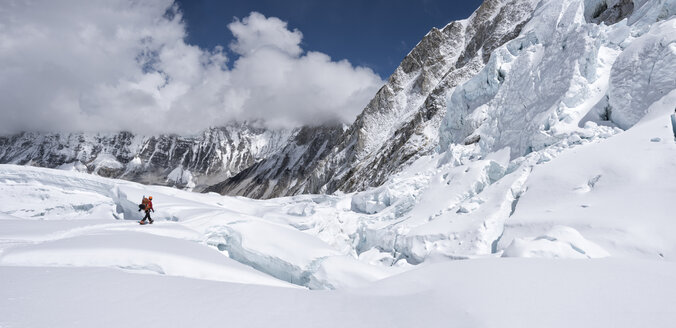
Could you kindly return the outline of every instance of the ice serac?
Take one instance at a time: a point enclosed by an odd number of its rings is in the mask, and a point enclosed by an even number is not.
[[[676,31],[673,7],[676,1],[650,1],[639,4],[623,19],[611,25],[589,21],[587,0],[541,1],[518,37],[495,49],[484,67],[470,79],[449,91],[446,112],[440,128],[439,152],[423,157],[393,176],[382,186],[352,196],[352,210],[364,213],[363,224],[357,232],[357,253],[377,249],[416,265],[431,257],[470,258],[504,252],[505,256],[592,258],[610,255],[633,256],[640,254],[669,259],[674,246],[666,236],[673,235],[673,225],[666,223],[661,186],[674,171],[666,157],[673,157],[673,143],[665,143],[673,134],[668,124],[674,105],[676,59],[673,55]],[[639,218],[651,224],[650,233],[635,228],[632,223]],[[657,172],[665,178],[652,177]]]
[[[281,129],[275,130],[260,128],[248,123],[236,123],[220,128],[211,128],[196,136],[161,135],[157,136],[140,136],[125,132],[110,134],[92,134],[80,133],[62,134],[24,133],[12,136],[0,137],[0,163],[7,163],[83,171],[107,177],[121,178],[138,182],[173,186],[181,188],[198,189],[236,174],[282,148],[294,131]]]
[[[620,127],[626,129],[637,123],[646,113],[650,105],[676,88],[676,79],[673,74],[676,70],[676,36],[673,32],[676,25],[672,20],[658,24],[649,31],[632,42],[618,57],[613,66],[610,78],[609,99],[607,107],[610,120],[614,122]]]
[[[509,146],[514,158],[548,147],[589,121],[627,129],[637,122],[645,113],[649,105],[674,88],[674,80],[670,73],[673,69],[673,38],[666,31],[674,22],[660,22],[664,17],[657,13],[669,12],[672,3],[656,1],[645,3],[634,12],[623,12],[629,18],[612,25],[588,23],[587,19],[595,16],[593,8],[605,6],[605,2],[581,1],[542,1],[535,10],[534,17],[523,29],[520,36],[503,47],[495,50],[485,68],[470,80],[455,89],[450,98],[445,120],[441,126],[440,149],[446,149],[449,145],[477,141],[485,153]],[[642,17],[633,24],[628,23]]]
[[[668,114],[674,110],[674,80],[671,76],[676,60],[671,54],[676,27],[671,9],[675,1],[653,1],[637,4],[634,11],[615,24],[589,21],[585,0],[540,1],[518,36],[493,50],[486,64],[468,80],[444,91],[447,109],[440,124],[438,148],[405,165],[381,186],[350,194],[350,208],[356,217],[340,216],[340,233],[357,255],[390,265],[403,262],[419,265],[432,257],[459,259],[496,256],[588,258],[641,254],[665,258],[673,254],[673,245],[666,236],[672,235],[673,227],[663,221],[667,215],[659,210],[644,216],[645,208],[619,199],[645,187],[651,191],[639,191],[651,209],[664,207],[652,202],[663,202],[661,184],[667,179],[649,178],[640,184],[637,180],[672,170],[664,168],[673,151],[672,134]],[[627,222],[643,216],[649,225],[663,228],[666,232],[637,230]],[[643,122],[652,116],[655,122],[648,128]],[[573,154],[586,154],[566,161]],[[627,153],[640,158],[628,160]]]
[[[331,193],[336,191],[351,192],[382,184],[394,173],[413,160],[432,151],[438,143],[438,129],[446,109],[446,95],[450,90],[474,76],[484,67],[492,51],[519,35],[521,29],[530,18],[537,1],[533,0],[490,0],[484,2],[478,10],[468,19],[451,23],[441,29],[433,28],[404,59],[400,65],[351,126],[334,141],[335,147],[316,161],[314,156],[304,155],[313,160],[296,162],[303,168],[290,178],[280,179],[280,174],[272,174],[280,158],[293,157],[298,147],[287,148],[285,154],[265,160],[255,167],[208,189],[226,194],[259,197],[269,197],[309,193]],[[275,192],[261,193],[260,188],[246,188],[251,181],[266,185],[275,184]]]

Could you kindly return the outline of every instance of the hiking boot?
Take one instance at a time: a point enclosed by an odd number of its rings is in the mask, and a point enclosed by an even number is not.
[[[154,220],[149,220],[149,224],[153,224]]]

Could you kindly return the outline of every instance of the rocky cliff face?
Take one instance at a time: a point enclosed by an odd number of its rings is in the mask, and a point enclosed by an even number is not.
[[[72,169],[94,173],[102,176],[120,178],[141,182],[173,186],[181,188],[194,188],[198,190],[208,184],[212,184],[236,174],[264,158],[282,149],[295,132],[291,130],[268,130],[248,124],[233,124],[225,127],[210,129],[197,136],[187,136],[167,135],[144,137],[125,132],[114,134],[50,134],[28,133],[5,137],[0,137],[0,163],[10,163],[53,168]]]
[[[288,144],[280,151],[255,164],[236,175],[218,184],[209,187],[206,191],[217,191],[224,194],[237,195],[243,195],[254,198],[269,198],[278,196],[305,193],[308,184],[312,185],[320,182],[301,180],[309,176],[314,168],[331,153],[343,132],[343,126],[337,124],[314,127],[303,127],[290,139]]]
[[[531,0],[488,0],[467,20],[453,22],[441,29],[432,29],[404,59],[400,65],[351,126],[334,141],[326,141],[327,145],[334,144],[334,148],[315,157],[310,153],[298,156],[298,147],[285,148],[279,156],[269,158],[231,178],[207,189],[226,194],[265,198],[306,193],[331,193],[336,191],[351,192],[382,184],[388,177],[410,161],[433,150],[438,143],[438,130],[446,108],[446,96],[454,87],[476,75],[486,64],[492,51],[506,42],[516,37],[533,12],[537,1]],[[293,170],[294,175],[272,170],[284,157],[302,158],[294,164],[300,168]],[[276,185],[274,190],[262,193],[258,187],[250,187],[253,181],[260,186]],[[322,134],[332,138],[337,136],[335,131],[326,131]],[[307,152],[315,151],[308,147]]]

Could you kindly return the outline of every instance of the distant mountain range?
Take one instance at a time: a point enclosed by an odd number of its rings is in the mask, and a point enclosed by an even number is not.
[[[236,123],[225,127],[209,129],[196,136],[163,135],[159,136],[140,136],[125,132],[114,134],[85,134],[81,133],[57,134],[24,133],[17,135],[0,138],[0,162],[84,171],[107,177],[121,178],[146,183],[173,186],[180,188],[202,188],[211,183],[219,182],[232,176],[283,148],[290,137],[298,132],[291,130],[269,130],[245,123]]]

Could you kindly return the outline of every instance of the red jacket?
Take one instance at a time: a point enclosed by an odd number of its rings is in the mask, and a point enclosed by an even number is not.
[[[154,211],[153,207],[152,202],[153,201],[149,200],[146,206],[145,210],[148,211],[152,210],[154,213]]]

